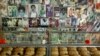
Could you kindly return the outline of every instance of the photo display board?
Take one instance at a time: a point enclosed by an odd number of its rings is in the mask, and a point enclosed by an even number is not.
[[[100,33],[99,35],[100,29],[100,1],[98,0],[3,0],[4,5],[1,6],[0,13],[0,18],[1,16],[0,22],[2,26],[1,28],[2,30],[0,31],[4,32],[2,37],[4,38],[6,43],[25,43],[42,44],[76,44],[99,44],[100,42]]]

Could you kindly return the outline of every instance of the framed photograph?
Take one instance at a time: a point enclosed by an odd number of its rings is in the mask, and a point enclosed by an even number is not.
[[[96,14],[95,13],[95,8],[94,1],[93,0],[89,0],[88,2],[87,13],[88,16],[87,21],[89,22],[93,22],[95,18]]]
[[[35,32],[37,33],[29,33],[29,41],[34,44],[44,44],[48,43],[48,35],[45,33]]]
[[[55,18],[50,18],[49,22],[50,20],[50,27],[54,27],[55,28],[59,27],[59,17],[53,17]]]
[[[8,5],[16,5],[17,6],[21,4],[22,5],[27,5],[29,1],[27,0],[8,0],[7,3],[8,1]]]
[[[65,27],[69,27],[67,28],[71,27],[71,20],[72,19],[68,18],[64,21],[66,21],[65,26]]]
[[[66,20],[62,19],[64,20],[60,19],[59,22],[59,27],[65,27],[66,25]]]
[[[80,5],[87,5],[88,0],[77,0],[77,4]]]
[[[54,17],[59,17],[60,15],[60,7],[54,7]]]
[[[64,19],[67,18],[67,7],[60,7],[60,19]]]
[[[71,6],[75,6],[75,2],[76,4],[77,0],[60,0],[60,5],[64,7]]]
[[[97,34],[93,34],[93,37],[91,37],[92,44],[99,44],[100,42],[100,37],[99,33],[95,33]]]
[[[77,42],[75,34],[69,33],[68,35],[67,33],[68,40],[68,44],[77,44]]]
[[[40,23],[40,26],[43,27],[48,27],[49,25],[49,18],[41,18],[39,19]]]
[[[39,3],[41,1],[37,0],[30,0],[28,1],[32,4],[33,3]]]
[[[8,7],[7,2],[6,0],[1,0],[0,3],[0,17],[6,17],[7,15],[7,5]]]
[[[16,20],[17,22],[16,18],[2,18],[3,23],[2,21],[2,27],[15,27],[16,25]]]
[[[61,44],[60,41],[59,37],[59,33],[52,33],[50,34],[51,38],[50,41],[51,39],[51,44]]]
[[[15,26],[20,27],[24,27],[22,28],[26,27],[29,27],[29,22],[27,21],[30,21],[26,18],[18,18],[18,19],[16,23],[17,25]]]
[[[17,43],[16,39],[17,41],[17,38],[16,38],[14,33],[4,33],[4,36],[6,40],[7,45],[8,44],[13,43]]]
[[[39,20],[36,18],[29,18],[29,27],[39,27]]]
[[[100,0],[96,0],[95,9],[95,11],[96,13],[100,13]]]
[[[55,7],[59,6],[59,0],[51,0],[51,5]]]
[[[70,17],[71,21],[71,26],[75,28],[77,27],[77,18],[73,16]]]
[[[19,44],[24,43],[30,43],[29,37],[29,33],[15,33],[16,35],[15,36],[17,39],[17,43],[21,43]]]
[[[67,33],[62,33],[60,36],[60,40],[61,44],[68,44],[68,38]]]
[[[30,4],[29,7],[29,17],[33,17],[34,18],[39,17],[39,4]]]
[[[39,16],[42,17],[46,17],[46,5],[42,5],[41,3],[40,7],[41,5],[40,9],[40,13]]]
[[[67,10],[67,17],[73,16],[74,15],[75,7],[68,7]]]
[[[22,17],[28,17],[28,10],[29,12],[28,8],[27,10],[28,6],[19,5],[18,8],[18,12],[17,17],[21,18]]]
[[[8,0],[8,4],[11,5],[15,5],[16,4],[16,0]]]
[[[46,17],[52,17],[53,15],[53,7],[50,5],[46,5]]]
[[[29,1],[27,0],[21,0],[21,5],[28,5]]]
[[[51,0],[40,0],[40,3],[45,5],[49,5],[51,2]]]
[[[84,43],[85,38],[85,34],[83,33],[76,33],[77,40],[77,44],[84,44],[85,42]]]
[[[11,17],[17,17],[18,9],[17,11],[17,6],[8,6],[8,16]]]

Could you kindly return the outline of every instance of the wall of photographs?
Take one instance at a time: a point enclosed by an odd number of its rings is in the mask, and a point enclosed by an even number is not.
[[[4,5],[0,5],[1,6],[0,13],[0,17],[1,17],[0,21],[1,21],[2,28],[1,32],[3,32],[2,37],[7,41],[4,41],[8,44],[13,43],[24,43],[41,44],[99,44],[100,42],[100,8],[100,1],[98,0],[2,0],[0,4],[4,3]]]

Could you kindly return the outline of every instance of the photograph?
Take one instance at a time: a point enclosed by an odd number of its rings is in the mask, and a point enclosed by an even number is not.
[[[39,27],[39,20],[36,18],[29,18],[29,27]]]
[[[2,27],[2,31],[7,32],[12,31],[10,32],[15,31],[18,29],[15,27]]]
[[[6,17],[7,15],[7,1],[5,0],[1,0],[0,3],[0,17]]]
[[[60,7],[54,7],[54,12],[53,10],[54,14],[54,17],[59,17],[60,15]]]
[[[39,19],[40,25],[39,23],[40,27],[48,27],[49,25],[49,18],[41,18]]]
[[[51,0],[51,4],[54,8],[55,7],[59,6],[59,0]]]
[[[84,43],[85,37],[85,33],[76,33],[77,44],[84,44],[85,42]]]
[[[16,24],[17,27],[23,27],[21,28],[28,27],[29,27],[29,22],[27,21],[30,21],[26,18],[18,18]]]
[[[7,33],[4,33],[4,36],[7,42],[5,43],[9,44],[13,43],[17,43],[17,38],[16,38],[14,33],[9,33],[11,32]]]
[[[55,17],[53,18],[49,18],[50,23],[50,27],[55,28],[59,27],[59,17]]]
[[[59,1],[61,6],[66,7],[71,6],[75,6],[75,3],[77,3],[77,0],[61,0]]]
[[[68,40],[68,44],[77,44],[77,42],[76,37],[74,33],[69,33],[67,34]]]
[[[92,31],[99,32],[100,32],[100,15],[99,17],[100,13],[98,13],[97,12],[96,17],[94,21],[92,27],[93,25]]]
[[[40,7],[40,12],[39,17],[46,17],[46,5],[41,4]]]
[[[27,5],[28,4],[28,0],[8,0],[7,3],[8,1],[8,5],[14,5],[18,6],[19,4],[23,5]]]
[[[68,7],[67,10],[67,17],[73,16],[74,15],[75,7]]]
[[[88,0],[77,0],[76,4],[79,5],[87,5]]]
[[[61,33],[60,38],[59,36],[61,44],[68,44],[68,36],[66,34],[68,33]]]
[[[52,17],[53,15],[53,7],[50,5],[46,5],[46,17]]]
[[[71,27],[71,19],[70,18],[66,18],[65,21],[66,21],[65,26],[66,27],[68,28]]]
[[[29,1],[27,0],[21,0],[21,5],[28,5]]]
[[[100,22],[99,21],[95,21],[93,25],[92,23],[92,31],[95,32],[100,32]]]
[[[51,39],[49,40],[51,40],[51,44],[61,44],[60,41],[59,37],[59,33],[51,33],[50,35]]]
[[[92,22],[95,18],[96,14],[95,13],[95,6],[93,0],[89,0],[91,1],[88,1],[87,12],[88,17],[87,20],[88,22]]]
[[[16,4],[16,0],[7,0],[9,5],[15,5]]]
[[[8,6],[8,16],[11,17],[17,17],[18,10],[16,9],[18,9],[17,6]]]
[[[39,4],[30,4],[29,7],[29,17],[35,18],[39,16],[38,13],[39,15],[39,6],[38,8]]]
[[[100,41],[100,37],[99,33],[94,33],[96,34],[92,34],[91,40],[91,44],[99,44],[100,43],[99,39]]]
[[[77,22],[76,23],[76,27],[77,27],[79,31],[84,31],[85,28],[86,30],[87,24],[87,17],[88,19],[87,14],[87,9],[83,7],[84,8],[76,7],[75,9],[75,13],[74,17],[75,17]]]
[[[48,42],[48,34],[44,32],[45,33],[41,33],[38,32],[34,33],[29,33],[29,38],[28,36],[30,43],[37,44],[47,44]]]
[[[73,16],[70,17],[71,21],[71,26],[75,28],[77,27],[77,18]]]
[[[30,0],[28,1],[32,4],[35,3],[39,3],[41,1],[39,0]]]
[[[59,27],[66,27],[66,20],[64,19],[59,19]]]
[[[67,17],[67,7],[60,7],[60,19],[66,19]]]
[[[51,0],[40,0],[40,3],[45,5],[49,5],[51,2]]]
[[[22,19],[24,18],[3,18],[2,21],[3,21],[2,24],[4,26],[2,26],[6,31],[6,29],[10,29],[11,28],[13,32],[13,29],[20,28],[18,27],[26,28],[24,27],[29,27],[28,19],[26,18]]]
[[[27,6],[19,5],[18,8],[18,12],[17,17],[21,18],[22,17],[28,17],[28,11]]]
[[[96,0],[95,9],[95,11],[96,13],[100,13],[100,0]]]
[[[2,18],[3,23],[2,21],[2,27],[16,27],[16,20],[17,22],[16,18]]]

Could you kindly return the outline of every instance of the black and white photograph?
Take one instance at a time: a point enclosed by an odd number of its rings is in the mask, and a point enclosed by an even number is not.
[[[35,18],[39,16],[39,13],[38,15],[39,11],[39,6],[38,8],[39,4],[30,4],[29,7],[29,17],[31,17]]]
[[[17,17],[18,9],[17,11],[18,7],[16,6],[8,6],[8,16],[11,17]]]
[[[42,27],[48,27],[50,22],[49,23],[49,18],[41,18],[39,19],[40,23],[39,25]]]

